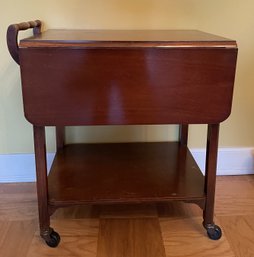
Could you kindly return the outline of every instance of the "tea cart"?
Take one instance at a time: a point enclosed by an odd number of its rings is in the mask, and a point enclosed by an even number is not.
[[[197,204],[203,211],[204,220],[203,225],[210,239],[218,240],[221,236],[221,229],[213,223],[219,124],[229,116],[231,111],[237,54],[237,46],[235,41],[194,30],[145,30],[141,31],[115,30],[49,30],[41,33],[41,21],[37,20],[8,26],[7,39],[9,51],[14,60],[20,65],[24,111],[25,118],[33,125],[35,151],[40,232],[41,236],[49,246],[56,247],[60,240],[60,235],[50,227],[50,217],[57,208],[85,204],[132,203],[182,201]],[[117,125],[144,125],[179,124],[179,142],[108,143],[88,144],[65,144],[64,126]],[[187,145],[189,124],[208,124],[205,177],[203,176]],[[56,126],[57,151],[49,175],[47,175],[45,133],[45,126]],[[17,41],[18,32],[29,28],[33,28],[34,36]]]

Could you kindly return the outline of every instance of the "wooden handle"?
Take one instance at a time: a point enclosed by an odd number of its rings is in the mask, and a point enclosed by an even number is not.
[[[33,28],[33,34],[36,35],[41,33],[41,24],[42,24],[40,20],[37,20],[33,21],[25,22],[17,24],[13,24],[8,27],[7,34],[7,43],[10,54],[17,64],[20,64],[19,59],[19,48],[17,40],[18,40],[18,32],[21,30],[26,30],[32,28]]]

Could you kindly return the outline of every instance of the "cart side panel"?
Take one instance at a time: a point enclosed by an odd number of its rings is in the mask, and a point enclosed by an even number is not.
[[[20,54],[22,85],[25,117],[32,123],[38,125],[91,125],[120,124],[145,124],[218,123],[224,120],[230,115],[231,109],[237,51],[235,48],[113,48],[51,48],[20,48]]]

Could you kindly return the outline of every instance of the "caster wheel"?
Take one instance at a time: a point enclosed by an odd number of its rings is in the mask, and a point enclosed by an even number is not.
[[[217,240],[221,238],[222,234],[222,232],[219,226],[215,225],[212,226],[207,228],[207,234],[209,238],[213,240]]]
[[[60,241],[60,236],[57,232],[56,233],[53,229],[50,235],[50,239],[49,240],[45,240],[45,241],[48,246],[53,248],[58,246],[58,245]]]

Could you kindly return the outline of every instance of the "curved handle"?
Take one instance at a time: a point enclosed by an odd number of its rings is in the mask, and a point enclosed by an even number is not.
[[[18,38],[18,32],[21,30],[26,30],[32,28],[33,28],[33,34],[36,35],[41,33],[41,24],[42,24],[40,20],[37,20],[33,21],[25,22],[17,24],[13,24],[8,27],[7,34],[7,43],[9,52],[17,64],[20,64],[19,59],[19,49],[17,40]]]

